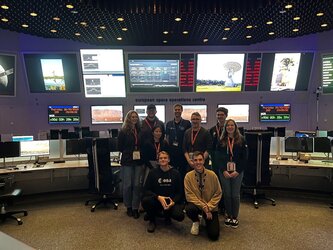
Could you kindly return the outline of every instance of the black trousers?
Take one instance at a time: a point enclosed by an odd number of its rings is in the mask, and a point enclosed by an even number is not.
[[[199,219],[198,215],[201,214],[205,220],[207,233],[209,239],[214,240],[212,241],[218,240],[220,232],[220,228],[218,216],[218,212],[212,212],[212,218],[211,220],[207,220],[206,214],[199,208],[192,203],[187,203],[185,208],[187,216],[194,222],[198,222],[200,220]]]
[[[156,216],[158,215],[162,215],[162,216],[171,218],[178,221],[183,221],[185,216],[183,212],[183,205],[179,204],[175,204],[174,206],[167,210],[164,210],[160,202],[154,197],[144,197],[141,202],[142,206],[147,213],[148,216],[150,221],[155,221]]]

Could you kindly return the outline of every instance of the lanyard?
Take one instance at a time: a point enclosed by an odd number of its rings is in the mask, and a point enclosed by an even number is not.
[[[228,146],[230,154],[230,161],[232,161],[233,155],[233,150],[234,142],[234,138],[228,138]]]
[[[217,124],[216,126],[216,130],[217,138],[220,138],[220,128]]]
[[[182,118],[181,118],[178,124],[178,127],[176,124],[174,119],[173,122],[173,126],[175,130],[175,141],[177,141],[177,139],[178,129],[182,122]]]
[[[193,147],[197,137],[201,129],[201,126],[195,135],[194,136],[194,132],[192,127],[191,134],[191,143],[192,147]]]
[[[134,128],[133,132],[135,140],[135,146],[139,145],[138,144],[138,136],[136,128]]]
[[[155,143],[157,142],[154,143],[154,144],[156,152],[156,159],[158,159],[158,155],[160,151],[160,142]]]
[[[155,127],[157,123],[156,119],[153,126],[153,127],[152,127],[147,119],[146,117],[145,120],[145,121],[147,125],[148,125],[151,130],[153,129],[154,126]]]

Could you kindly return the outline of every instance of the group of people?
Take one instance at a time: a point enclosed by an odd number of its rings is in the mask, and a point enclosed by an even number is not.
[[[140,217],[139,209],[141,205],[146,213],[145,219],[149,221],[147,231],[151,233],[156,230],[156,217],[162,216],[167,224],[171,223],[171,218],[181,222],[185,216],[184,211],[192,221],[191,234],[199,235],[200,221],[205,223],[208,237],[212,240],[218,240],[220,228],[218,216],[219,210],[223,210],[225,217],[224,224],[228,227],[237,228],[240,202],[240,190],[247,157],[247,148],[245,140],[239,131],[235,120],[227,119],[228,109],[221,107],[216,110],[217,124],[208,130],[201,126],[201,115],[197,112],[192,113],[190,121],[183,119],[182,114],[183,108],[181,104],[174,104],[174,119],[165,124],[156,117],[156,106],[150,103],[147,107],[147,115],[144,120],[140,121],[138,113],[133,110],[128,112],[118,137],[118,147],[122,155],[121,159],[123,187],[123,199],[127,215],[136,219]]]

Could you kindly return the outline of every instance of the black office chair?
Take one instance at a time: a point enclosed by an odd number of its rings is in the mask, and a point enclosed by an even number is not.
[[[21,189],[14,189],[13,191],[9,192],[0,193],[0,219],[3,223],[7,218],[12,219],[17,221],[18,225],[22,225],[23,223],[24,222],[20,218],[13,216],[16,214],[22,214],[27,217],[28,213],[26,210],[12,211],[6,211],[6,205],[7,205],[12,203],[14,198],[18,196],[22,193]],[[0,183],[0,188],[3,189],[4,189],[5,184],[4,180],[1,180]]]
[[[118,208],[118,204],[113,196],[115,192],[120,181],[118,177],[118,172],[120,171],[113,172],[111,165],[110,155],[109,142],[108,138],[92,138],[94,139],[88,138],[86,141],[88,159],[89,167],[89,187],[90,191],[98,194],[99,198],[86,201],[85,206],[89,205],[89,203],[94,203],[91,207],[91,212],[94,212],[96,207],[103,203],[105,207],[109,204],[113,205],[113,207],[116,211]]]

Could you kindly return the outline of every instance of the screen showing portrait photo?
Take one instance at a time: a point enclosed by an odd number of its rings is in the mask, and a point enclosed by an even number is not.
[[[26,73],[29,85],[30,93],[46,93],[55,92],[62,93],[66,92],[70,93],[75,92],[80,92],[80,80],[78,68],[77,54],[32,54],[24,54],[24,58]]]
[[[14,55],[0,54],[0,96],[15,96],[15,74],[16,56]]]
[[[145,119],[147,115],[146,111],[147,105],[135,105],[134,108],[134,110],[138,113],[140,120],[144,120]],[[156,107],[156,111],[157,111],[156,115],[160,121],[165,122],[165,105],[155,105]]]
[[[35,141],[21,141],[20,144],[20,156],[32,156],[49,155],[49,140],[37,140]]]
[[[153,55],[139,55],[129,54],[128,57],[129,79],[129,87],[131,92],[179,92],[179,54]]]
[[[293,91],[295,90],[298,73],[300,63],[301,53],[276,53],[275,55],[271,85],[271,91],[281,91],[285,90],[289,91]]]
[[[123,121],[123,106],[121,105],[110,105],[108,106],[91,106],[91,123],[94,124],[103,124],[122,123]]]
[[[227,109],[228,109],[228,115],[227,119],[232,119],[236,121],[237,122],[249,122],[249,104],[229,104],[227,105],[218,105],[218,107],[223,107]]]
[[[183,119],[190,120],[191,120],[191,117],[192,113],[197,112],[201,115],[201,123],[206,123],[207,121],[207,105],[183,105],[183,111],[182,115]]]
[[[81,61],[81,65],[83,74],[83,78],[85,89],[85,96],[93,98],[94,97],[126,97],[125,77],[124,66],[124,58],[122,49],[80,49]]]
[[[196,92],[209,92],[232,91],[241,91],[243,81],[244,67],[244,62],[245,54],[197,54],[197,63],[196,86]]]
[[[291,108],[290,104],[282,103],[275,103],[271,104],[260,104],[259,107],[259,121],[262,122],[289,122],[291,119]]]
[[[51,105],[53,106],[48,106],[48,123],[51,124],[79,124],[80,122],[80,107],[77,105],[64,105],[66,106],[60,105]]]

